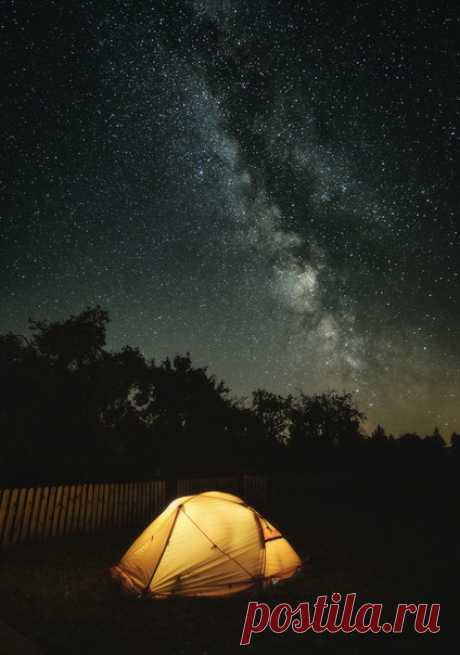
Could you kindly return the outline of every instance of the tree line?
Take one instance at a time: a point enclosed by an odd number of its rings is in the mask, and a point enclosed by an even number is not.
[[[313,395],[302,394],[283,396],[261,389],[254,391],[250,402],[238,401],[230,395],[230,390],[204,367],[194,367],[189,353],[158,362],[145,358],[139,349],[126,346],[116,353],[106,349],[107,311],[96,305],[62,322],[29,320],[29,336],[11,333],[0,335],[0,380],[2,391],[0,398],[0,486],[95,481],[111,481],[278,470],[298,471],[361,465],[373,460],[398,462],[404,466],[413,461],[432,463],[447,457],[457,457],[460,450],[460,435],[454,434],[449,449],[437,429],[427,437],[409,433],[394,439],[379,425],[369,438],[362,433],[364,414],[356,407],[350,394],[332,391]]]

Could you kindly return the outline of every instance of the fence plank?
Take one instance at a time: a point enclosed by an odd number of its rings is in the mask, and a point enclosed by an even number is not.
[[[75,509],[75,485],[71,485],[69,489],[68,508],[66,520],[64,530],[64,534],[67,535],[70,533]]]
[[[86,484],[79,484],[77,487],[77,508],[74,520],[73,529],[74,534],[81,534],[83,531],[83,522],[84,514],[86,503]]]
[[[62,490],[61,503],[61,508],[58,528],[58,532],[59,536],[64,536],[65,534],[67,520],[70,502],[70,491],[71,487],[68,485],[64,485]]]
[[[10,500],[12,492],[10,489],[4,489],[2,495],[0,506],[0,545],[3,545],[3,538],[6,531],[6,527],[8,512],[9,512]]]
[[[104,503],[105,485],[100,483],[99,487],[98,508],[97,528],[100,529],[103,527],[103,513]]]
[[[47,504],[46,517],[44,522],[43,535],[43,539],[46,540],[50,536],[52,536],[52,531],[53,521],[56,504],[56,499],[57,491],[58,487],[51,487],[49,491]]]
[[[159,485],[156,481],[153,485],[154,495],[152,511],[152,515],[157,515],[160,501],[160,489]]]
[[[19,492],[18,500],[14,519],[13,523],[11,527],[10,538],[10,544],[14,545],[18,540],[22,525],[23,516],[26,497],[26,489],[22,488]]]
[[[115,484],[111,484],[111,512],[110,523],[111,527],[116,528],[117,526],[117,494],[119,485]]]
[[[10,500],[6,517],[6,521],[3,536],[3,542],[6,546],[10,544],[10,535],[12,527],[13,526],[16,513],[19,494],[19,489],[13,489],[11,493]]]
[[[133,496],[134,500],[133,515],[134,524],[138,524],[139,520],[139,483],[134,483],[133,486]]]
[[[95,526],[95,530],[99,530],[101,526],[101,517],[102,513],[101,513],[103,498],[104,489],[102,484],[97,484],[97,500],[96,505]]]
[[[128,525],[129,513],[129,487],[128,483],[124,483],[123,488],[123,506],[122,504],[123,510],[123,527],[126,527]]]
[[[63,487],[61,486],[57,486],[55,491],[54,498],[54,509],[51,524],[50,530],[52,536],[57,536],[59,533],[59,528],[60,518],[62,506],[62,501]]]
[[[140,485],[141,502],[140,503],[140,521],[143,525],[144,524],[146,515],[146,507],[148,498],[147,495],[147,486],[145,482],[141,482]]]
[[[154,482],[153,485],[153,502],[151,510],[152,520],[154,516],[155,516],[159,513],[161,490],[161,483],[159,482]]]
[[[106,515],[107,501],[108,485],[106,484],[102,484],[102,491],[101,510],[100,527],[105,529],[106,525]]]
[[[117,517],[116,513],[117,509],[117,493],[118,485],[112,483],[111,488],[111,501],[110,522],[110,526],[115,528],[117,524]]]
[[[42,491],[42,496],[39,517],[37,528],[37,536],[40,541],[43,541],[45,523],[46,519],[47,504],[49,492],[49,487],[44,487]]]
[[[119,486],[117,497],[117,527],[121,529],[124,525],[124,485],[122,482]]]
[[[139,484],[137,483],[133,483],[133,522],[136,526],[139,522]]]
[[[32,509],[30,523],[30,528],[28,538],[33,541],[37,537],[39,515],[41,507],[42,493],[42,489],[43,488],[39,487],[35,490],[33,507]]]
[[[146,516],[147,512],[148,492],[147,485],[144,481],[140,484],[141,492],[140,515],[140,522],[145,523]]]
[[[104,491],[103,497],[102,518],[102,526],[105,530],[108,526],[108,518],[110,490],[110,485],[106,483],[103,485]]]
[[[109,484],[102,484],[103,492],[101,510],[101,527],[106,529],[107,525],[107,514],[108,502]]]
[[[112,486],[110,483],[106,483],[105,505],[104,520],[104,525],[105,529],[111,528],[111,514],[112,504],[111,506],[112,500]]]
[[[152,511],[152,515],[156,515],[158,513],[159,495],[159,487],[157,482],[153,482],[153,500]]]
[[[52,520],[51,530],[53,536],[63,536],[63,526],[65,519],[67,503],[66,496],[67,498],[67,488],[64,484],[60,486],[56,487],[54,502],[54,510]]]
[[[130,508],[129,517],[130,525],[132,525],[136,523],[135,517],[136,505],[135,497],[136,495],[136,487],[135,483],[130,483]]]
[[[143,490],[143,483],[139,482],[135,484],[136,492],[136,510],[135,514],[136,518],[136,523],[141,525],[143,512],[142,513],[143,505],[143,498],[142,494]]]
[[[118,504],[119,503],[118,509],[119,515],[119,527],[124,527],[124,516],[125,508],[124,504],[125,500],[125,484],[120,484]]]
[[[100,529],[102,526],[103,508],[104,496],[104,485],[99,483],[98,488],[98,492],[97,515],[97,529]]]
[[[79,514],[81,505],[81,501],[82,485],[75,485],[74,502],[74,511],[71,525],[70,526],[70,534],[78,533],[78,526]]]
[[[91,522],[91,531],[93,532],[97,529],[98,525],[98,506],[100,490],[100,485],[96,483],[93,487],[93,508]]]
[[[126,503],[127,511],[127,518],[126,525],[131,525],[132,521],[132,506],[133,504],[132,483],[128,483],[127,486],[127,505]]]
[[[82,484],[84,485],[79,485],[80,493],[79,507],[79,511],[76,526],[76,532],[80,533],[84,532],[85,522],[85,513],[87,501],[87,484]]]
[[[154,513],[153,509],[155,500],[155,482],[147,482],[148,494],[148,498],[146,518],[146,522],[150,523],[153,519]]]
[[[148,518],[151,522],[152,521],[154,516],[155,510],[154,511],[155,499],[155,482],[153,481],[149,483],[148,482],[149,490],[149,497],[148,514]]]
[[[92,506],[90,522],[90,530],[92,533],[95,529],[97,524],[97,509],[98,495],[99,489],[97,484],[93,484],[92,493]]]
[[[132,483],[131,496],[132,501],[131,508],[131,524],[134,525],[137,523],[137,485],[136,483]]]
[[[102,487],[103,493],[102,492],[101,513],[101,519],[100,523],[102,529],[106,527],[106,515],[107,511],[108,493],[108,485],[103,483]]]
[[[94,485],[90,483],[87,490],[87,505],[85,513],[85,525],[84,532],[87,533],[91,531],[91,526],[93,506],[93,498],[94,488],[93,490]]]
[[[71,489],[69,485],[65,485],[63,489],[62,502],[62,508],[59,526],[59,530],[61,535],[65,535],[66,525],[70,504],[70,493]]]
[[[150,511],[151,505],[151,500],[152,492],[151,483],[149,482],[145,482],[145,505],[144,522],[150,522],[151,510]]]
[[[118,523],[119,519],[118,512],[118,499],[120,488],[120,484],[113,484],[113,490],[112,495],[113,501],[112,520],[112,524],[115,529],[119,527]]]
[[[36,489],[32,488],[28,488],[27,493],[23,518],[21,532],[18,538],[18,542],[24,542],[27,538],[30,528],[33,505],[34,498]]]
[[[106,528],[108,529],[113,526],[113,484],[108,482],[107,486],[107,490],[106,513]]]

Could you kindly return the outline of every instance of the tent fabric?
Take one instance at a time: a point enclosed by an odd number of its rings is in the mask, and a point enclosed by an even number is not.
[[[134,593],[159,597],[178,595],[189,596],[224,596],[253,588],[257,585],[266,585],[270,580],[289,578],[302,566],[300,558],[279,531],[255,510],[238,497],[224,492],[209,491],[195,495],[182,497],[175,500],[150,524],[134,542],[125,554],[118,565],[112,568],[112,575],[119,579],[125,589]]]

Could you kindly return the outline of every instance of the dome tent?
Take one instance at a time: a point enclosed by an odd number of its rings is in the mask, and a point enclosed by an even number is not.
[[[112,575],[120,580],[124,588],[131,592],[152,597],[185,596],[226,596],[291,576],[301,567],[301,560],[280,532],[256,511],[237,496],[217,491],[209,491],[200,494],[182,497],[175,500],[154,520],[134,542],[125,554],[118,565],[112,568]]]

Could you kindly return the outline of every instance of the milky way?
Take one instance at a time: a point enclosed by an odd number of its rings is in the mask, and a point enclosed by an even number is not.
[[[98,302],[111,313],[109,346],[134,345],[155,358],[189,350],[195,363],[206,364],[241,398],[260,386],[285,394],[333,389],[350,391],[372,427],[379,421],[390,430],[431,432],[436,424],[446,436],[460,428],[460,330],[459,227],[455,149],[458,144],[458,105],[455,96],[458,15],[452,5],[350,2],[346,11],[325,3],[208,1],[81,3],[72,8],[56,2],[11,4],[2,21],[4,60],[9,64],[2,95],[4,159],[1,216],[2,330],[26,330],[27,317],[60,319]]]

